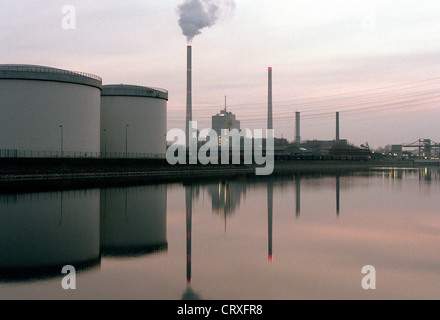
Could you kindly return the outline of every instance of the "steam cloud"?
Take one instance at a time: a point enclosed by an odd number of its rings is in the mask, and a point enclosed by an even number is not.
[[[215,24],[219,16],[221,6],[229,7],[231,10],[236,6],[232,0],[223,1],[209,0],[185,0],[185,2],[177,7],[179,15],[179,25],[182,30],[182,32],[186,37],[189,44],[196,35],[200,34],[202,29],[206,27],[210,27]]]

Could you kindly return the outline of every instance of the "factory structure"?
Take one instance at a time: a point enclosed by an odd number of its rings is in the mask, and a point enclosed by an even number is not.
[[[335,139],[329,140],[301,140],[300,123],[300,112],[295,112],[295,138],[293,143],[287,144],[278,148],[275,153],[277,158],[282,159],[326,159],[333,160],[331,159],[354,160],[368,160],[372,158],[372,153],[367,145],[359,147],[354,146],[349,144],[347,139],[340,139],[340,119],[339,112],[336,112],[335,117]]]
[[[221,138],[222,132],[234,129],[236,129],[240,132],[240,122],[241,121],[237,120],[236,115],[231,112],[227,111],[226,99],[226,95],[225,97],[225,105],[224,109],[220,111],[221,112],[213,116],[212,117],[212,129],[216,132],[218,139],[218,146],[221,147],[222,143]]]
[[[336,112],[335,125],[335,139],[331,140],[311,140],[301,141],[300,112],[295,112],[295,138],[293,142],[289,143],[287,139],[274,137],[274,158],[281,160],[292,160],[296,159],[300,160],[336,159],[353,160],[366,160],[371,159],[371,152],[367,146],[356,147],[349,144],[347,139],[340,139],[340,121],[339,112]],[[221,147],[221,132],[229,130],[236,129],[240,131],[240,122],[232,112],[227,112],[226,97],[224,109],[212,117],[212,128],[217,133],[219,149]],[[272,67],[268,67],[267,72],[268,79],[267,98],[267,129],[274,129],[273,124],[273,112]],[[188,90],[188,97],[192,91]],[[264,150],[266,143],[263,143]],[[187,112],[191,110],[189,106]],[[190,84],[188,88],[192,88]],[[187,101],[191,101],[190,97]]]
[[[167,109],[168,92],[162,89],[130,85],[103,85],[101,77],[86,73],[35,65],[9,65],[0,65],[0,157],[104,157],[127,158],[140,157],[165,158],[166,147]]]
[[[166,154],[167,113],[168,91],[164,89],[137,85],[121,84],[104,85],[101,77],[92,74],[66,70],[45,66],[21,64],[5,64],[0,66],[0,158],[40,157],[144,158],[165,158]],[[290,142],[283,138],[274,137],[275,159],[335,159],[366,160],[376,156],[370,151],[368,144],[357,147],[349,144],[347,140],[340,138],[340,114],[336,111],[335,124],[335,135],[333,140],[301,140],[300,112],[295,112],[294,141]],[[405,157],[407,153],[402,148],[414,147],[418,149],[417,157],[431,158],[440,155],[440,144],[433,142],[429,139],[420,140],[415,143],[392,146],[390,153],[396,157]],[[216,131],[220,149],[222,144],[221,135],[223,130],[241,129],[241,124],[234,113],[227,111],[226,96],[224,109],[212,116],[212,129]],[[192,119],[192,46],[187,46],[186,137],[188,142],[189,123]],[[272,67],[268,67],[267,129],[273,129],[272,80]]]

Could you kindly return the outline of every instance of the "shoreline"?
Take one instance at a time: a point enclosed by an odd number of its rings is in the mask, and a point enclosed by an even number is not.
[[[256,165],[211,165],[170,165],[163,159],[100,159],[96,158],[82,159],[65,159],[23,158],[19,159],[3,158],[0,162],[0,193],[14,193],[29,192],[41,190],[52,190],[96,188],[146,184],[184,182],[199,180],[222,178],[232,178],[245,175],[255,175]],[[275,160],[273,175],[296,173],[310,173],[317,172],[328,173],[358,171],[368,170],[374,168],[415,168],[413,161],[370,160],[366,161],[334,160]]]

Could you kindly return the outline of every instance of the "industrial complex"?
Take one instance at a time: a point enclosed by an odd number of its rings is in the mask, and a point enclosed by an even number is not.
[[[65,70],[44,66],[20,64],[0,65],[0,154],[0,158],[132,158],[164,159],[166,155],[167,113],[168,91],[160,88],[123,84],[104,85],[101,77],[88,73]],[[390,145],[389,149],[379,152],[371,151],[367,143],[358,147],[350,144],[347,139],[341,139],[339,134],[340,118],[339,111],[335,115],[335,135],[333,140],[301,140],[300,112],[295,112],[295,139],[290,142],[282,138],[274,138],[274,158],[284,160],[315,159],[364,160],[384,158],[428,160],[439,158],[440,144],[428,139],[420,139],[413,143]],[[212,117],[212,128],[218,134],[218,145],[221,149],[221,134],[224,130],[241,129],[239,120],[236,115],[227,109],[226,96],[224,109]],[[188,138],[188,126],[192,119],[192,47],[187,45],[186,133]],[[273,129],[272,76],[272,67],[268,67],[267,129]]]

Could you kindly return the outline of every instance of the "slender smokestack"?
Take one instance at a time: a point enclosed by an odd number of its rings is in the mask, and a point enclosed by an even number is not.
[[[186,106],[186,145],[188,148],[189,144],[189,137],[190,133],[189,122],[192,121],[192,48],[189,44],[187,47],[187,85]]]
[[[339,141],[340,137],[339,139],[339,112],[336,112],[336,141]]]
[[[267,129],[273,129],[272,110],[272,69],[270,66],[268,69],[268,110],[267,125]]]
[[[300,131],[300,112],[296,112],[295,114],[296,118],[296,124],[295,128],[296,130],[295,142],[299,144],[301,142]]]

